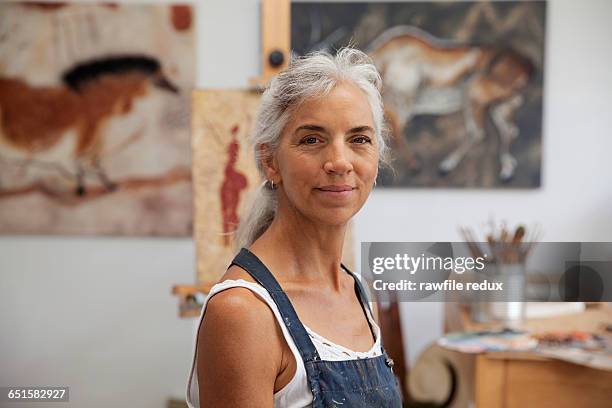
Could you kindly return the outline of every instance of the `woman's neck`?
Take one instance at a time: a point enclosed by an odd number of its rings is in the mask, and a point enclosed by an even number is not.
[[[334,290],[339,290],[345,275],[340,266],[343,246],[346,229],[346,225],[324,225],[308,219],[295,211],[279,211],[271,224],[261,237],[250,248],[267,259],[271,263],[270,267],[275,269],[275,273],[278,278],[294,281],[313,282]]]

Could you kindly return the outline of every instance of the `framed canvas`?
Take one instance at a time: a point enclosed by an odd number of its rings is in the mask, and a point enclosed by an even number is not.
[[[193,9],[187,5],[24,3],[0,3],[0,234],[86,234],[109,235],[188,236],[192,233],[192,212],[189,116],[189,96],[195,80],[195,46]]]
[[[383,95],[393,156],[393,171],[382,171],[379,186],[395,187],[536,188],[541,184],[542,115],[543,107],[542,93],[544,64],[546,3],[539,1],[528,2],[513,1],[436,2],[291,2],[291,45],[293,54],[302,55],[319,49],[331,52],[350,43],[371,55],[383,78]]]

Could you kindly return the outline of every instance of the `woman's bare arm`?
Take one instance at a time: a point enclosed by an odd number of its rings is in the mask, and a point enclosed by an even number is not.
[[[214,295],[208,302],[204,318],[198,334],[197,357],[197,366],[200,406],[204,408],[232,407],[259,408],[273,407],[274,384],[281,365],[282,355],[282,344],[277,334],[275,317],[269,307],[247,288],[231,288]]]

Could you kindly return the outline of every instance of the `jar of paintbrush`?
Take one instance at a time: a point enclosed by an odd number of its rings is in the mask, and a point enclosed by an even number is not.
[[[474,256],[482,256],[487,260],[484,270],[475,277],[479,281],[487,281],[493,284],[498,284],[504,289],[497,291],[489,291],[483,294],[477,303],[473,303],[471,316],[473,320],[481,322],[493,320],[502,322],[509,326],[519,324],[525,318],[526,284],[526,259],[536,239],[537,232],[531,235],[530,239],[526,241],[526,228],[520,224],[514,231],[507,228],[504,222],[499,229],[494,228],[486,236],[486,241],[482,247],[475,242],[475,234],[468,228],[462,229],[466,241],[470,242],[471,253],[476,246],[479,252]]]

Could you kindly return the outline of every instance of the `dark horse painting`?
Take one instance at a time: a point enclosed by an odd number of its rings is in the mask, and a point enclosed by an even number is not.
[[[491,46],[474,46],[446,43],[414,27],[406,26],[396,26],[380,35],[372,44],[368,50],[378,67],[384,80],[383,99],[387,118],[391,127],[394,145],[411,170],[420,171],[421,163],[414,155],[403,136],[410,120],[417,115],[442,115],[458,112],[463,115],[465,134],[464,140],[439,163],[439,171],[443,174],[453,172],[471,149],[486,136],[485,125],[487,118],[491,118],[499,136],[499,180],[504,181],[512,180],[518,162],[510,151],[511,142],[519,136],[520,132],[513,120],[513,113],[522,106],[524,99],[522,92],[529,82],[533,72],[533,65],[530,60],[511,48]]]
[[[391,187],[400,186],[425,187],[536,187],[540,186],[543,66],[545,22],[545,2],[498,2],[478,1],[474,2],[358,2],[328,3],[292,2],[292,51],[299,56],[314,50],[325,50],[333,53],[336,48],[349,44],[359,47],[371,56],[383,79],[382,93],[394,160],[392,171],[382,171],[379,185]]]

